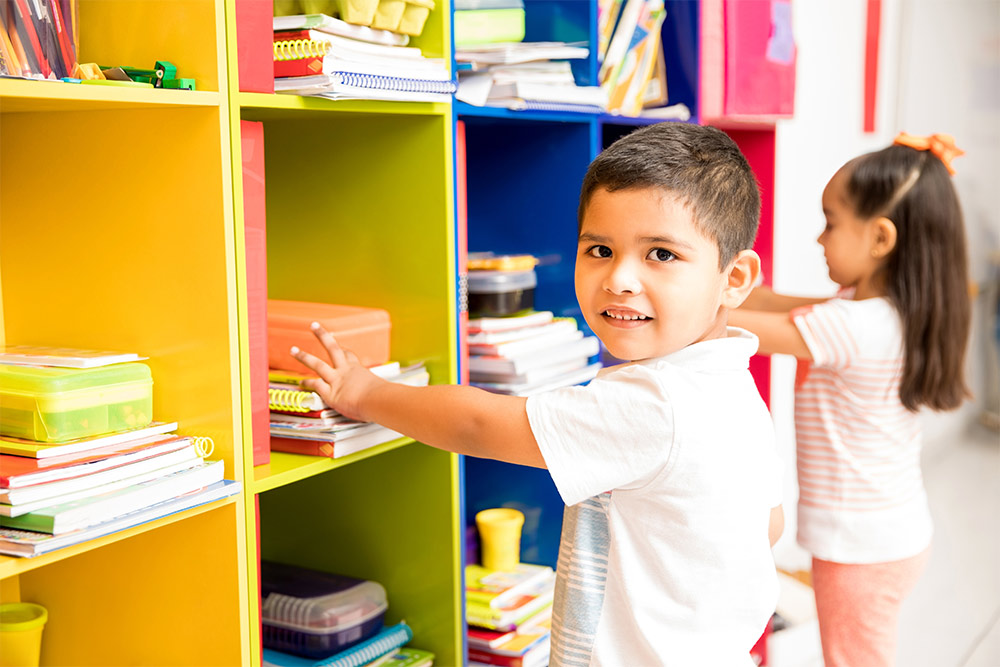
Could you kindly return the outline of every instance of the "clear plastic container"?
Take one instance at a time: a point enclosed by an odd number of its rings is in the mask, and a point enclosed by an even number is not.
[[[468,307],[470,317],[493,317],[511,315],[534,307],[534,291],[537,284],[537,278],[534,270],[524,271],[491,271],[475,270],[468,273]]]
[[[267,561],[261,561],[263,643],[265,647],[312,658],[326,658],[375,635],[383,626],[387,603],[385,590],[380,583]]]
[[[124,363],[88,369],[0,365],[0,434],[42,442],[59,442],[147,426],[152,420],[152,379],[149,367],[141,363]]]

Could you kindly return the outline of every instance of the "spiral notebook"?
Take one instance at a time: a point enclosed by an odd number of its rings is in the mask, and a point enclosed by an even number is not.
[[[274,76],[279,78],[317,75],[340,71],[374,75],[446,81],[451,79],[445,60],[423,57],[418,50],[415,56],[409,52],[393,56],[393,47],[382,47],[388,52],[372,53],[362,50],[343,48],[330,42],[306,39],[274,41]]]
[[[325,97],[333,99],[372,99],[423,102],[451,102],[458,85],[452,80],[437,80],[367,74],[347,71],[336,71],[325,75],[279,78],[275,80],[275,91],[282,93]]]
[[[327,658],[315,660],[292,655],[267,648],[263,649],[262,662],[263,667],[360,667],[405,645],[412,637],[412,631],[406,623],[402,621],[394,625],[385,627],[371,638]]]
[[[294,385],[271,383],[269,387],[269,409],[273,411],[303,413],[322,410],[326,407],[319,395],[313,392],[300,390]]]

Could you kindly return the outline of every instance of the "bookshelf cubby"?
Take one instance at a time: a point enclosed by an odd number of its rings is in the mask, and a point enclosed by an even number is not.
[[[39,602],[49,610],[42,652],[43,665],[260,665],[259,557],[380,581],[389,593],[388,623],[403,619],[414,629],[413,646],[434,651],[439,665],[462,665],[464,654],[462,568],[466,529],[478,509],[511,503],[527,513],[522,559],[554,565],[563,508],[546,472],[446,454],[404,438],[337,460],[271,452],[269,464],[253,466],[240,120],[263,122],[266,187],[268,296],[275,298],[377,306],[391,313],[393,358],[425,363],[435,384],[458,379],[457,247],[454,124],[460,118],[467,128],[468,249],[531,253],[544,257],[536,297],[538,307],[578,317],[571,280],[578,188],[588,162],[608,143],[647,120],[567,113],[523,112],[437,103],[340,101],[240,91],[235,0],[80,0],[80,61],[141,66],[168,59],[197,83],[198,91],[127,89],[0,78],[0,344],[26,343],[140,351],[153,369],[155,418],[179,421],[179,433],[212,437],[228,478],[243,482],[242,494],[34,559],[0,558],[0,599]],[[698,116],[698,3],[669,2],[665,33],[671,102],[682,101]],[[526,0],[528,40],[596,41],[596,0]],[[769,276],[774,124],[717,119],[748,153],[766,194],[759,247]],[[416,44],[432,57],[452,54],[450,2],[436,6]],[[578,83],[593,83],[597,76],[596,55],[573,65]]]

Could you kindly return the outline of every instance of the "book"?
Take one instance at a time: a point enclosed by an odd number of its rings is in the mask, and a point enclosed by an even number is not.
[[[263,649],[262,667],[360,667],[406,644],[412,637],[412,631],[404,620],[396,624],[385,627],[372,637],[331,656],[317,660],[292,655],[267,648]]]
[[[608,96],[605,90],[598,86],[580,86],[573,84],[551,84],[542,82],[524,81],[513,81],[505,83],[494,82],[487,99],[488,104],[520,100],[527,101],[572,104],[583,105],[604,108],[608,107]]]
[[[0,527],[15,528],[54,534],[58,534],[89,527],[215,483],[223,479],[224,461],[212,461],[191,468],[153,479],[122,489],[38,510],[16,517],[0,517]]]
[[[123,466],[68,479],[14,489],[0,490],[0,516],[17,516],[45,508],[121,489],[198,465],[202,459],[194,445],[189,444],[183,448]]]
[[[504,631],[493,630],[474,626],[469,626],[467,632],[467,640],[468,646],[483,649],[495,648],[513,639],[517,634],[517,630],[513,629]]]
[[[435,654],[429,651],[404,646],[376,660],[381,660],[378,664],[388,667],[430,667],[433,663]],[[375,667],[377,661],[365,663],[364,667]]]
[[[83,456],[53,457],[45,459],[38,459],[7,454],[0,454],[0,489],[14,489],[76,477],[128,464],[137,461],[180,449],[192,443],[192,439],[186,436],[166,435],[157,435],[144,440],[138,444],[128,443],[124,445],[95,450]]]
[[[483,647],[470,643],[470,649],[474,648],[480,652],[494,656],[522,657],[534,651],[545,650],[538,647],[547,643],[552,631],[547,627],[537,627],[529,631],[523,631],[519,628],[511,633],[512,637],[506,641],[494,646]]]
[[[501,331],[482,331],[467,335],[467,341],[470,346],[479,346],[498,345],[504,343],[526,339],[563,330],[574,331],[578,329],[574,318],[554,318],[550,323]]]
[[[60,347],[21,345],[0,347],[0,364],[12,365],[51,366],[74,368],[94,368],[114,364],[142,360],[147,358],[134,353],[129,353]]]
[[[470,353],[474,355],[487,356],[515,357],[530,352],[551,348],[581,339],[584,334],[575,328],[575,323],[571,326],[563,326],[540,332],[532,336],[501,343],[469,343]],[[563,325],[568,323],[559,322]]]
[[[554,576],[554,571],[550,566],[525,563],[521,562],[514,571],[509,572],[492,570],[478,564],[469,564],[465,566],[466,602],[483,604],[496,609],[504,608],[513,600],[517,599],[527,591],[534,589],[541,582],[546,582]]]
[[[322,440],[282,437],[271,437],[272,451],[332,458],[341,458],[360,451],[401,438],[402,435],[389,429],[382,428],[378,431],[370,432],[351,437],[334,440]]]
[[[395,101],[428,102],[450,103],[456,88],[455,82],[450,80],[389,76],[359,73],[353,72],[334,72],[324,75],[279,78],[275,80],[275,91],[281,93],[325,97],[332,99],[377,99]]]
[[[589,358],[599,353],[599,346],[598,339],[593,336],[586,336],[580,339],[553,349],[533,351],[512,357],[488,356],[472,356],[469,360],[470,373],[474,374],[482,372],[497,375],[505,374],[511,376],[519,375],[533,369],[546,367],[576,359]]]
[[[274,369],[270,369],[268,374],[270,382],[300,386],[302,382],[307,379],[313,379],[318,376],[304,371],[297,371]],[[369,367],[369,370],[376,375],[385,379],[401,374],[401,366],[399,361],[392,361],[380,365]]]
[[[586,59],[590,50],[581,43],[551,42],[498,42],[455,49],[455,60],[483,64],[510,64],[549,60]]]
[[[547,613],[553,601],[555,578],[554,572],[547,580],[537,583],[531,588],[523,591],[521,595],[508,601],[501,608],[494,607],[475,601],[466,600],[466,619],[468,624],[502,631],[516,629],[526,625],[533,625],[534,617],[541,613]]]
[[[349,72],[361,74],[385,76],[395,78],[412,78],[442,81],[451,79],[451,75],[443,59],[417,58],[396,58],[332,51],[322,46],[326,43],[306,41],[293,47],[287,43],[275,43],[274,77],[289,77],[308,76],[338,72]],[[297,51],[307,53],[303,57],[291,58]]]
[[[406,46],[410,40],[408,35],[348,23],[339,19],[322,14],[306,14],[289,16],[274,16],[272,25],[274,32],[281,31],[310,29],[372,43],[394,46]]]
[[[239,492],[241,488],[240,483],[230,480],[222,480],[197,491],[178,496],[170,499],[86,528],[55,535],[31,531],[0,527],[0,553],[13,556],[32,557],[101,537],[233,495]]]
[[[424,59],[420,49],[416,47],[380,44],[332,34],[313,29],[279,31],[273,32],[273,60],[281,60],[324,55],[330,52],[340,54],[349,59],[370,57],[396,59]]]
[[[468,655],[470,662],[474,662],[501,667],[544,667],[548,662],[550,654],[550,637],[545,638],[523,654],[514,656],[497,654],[471,647],[469,648]]]
[[[6,436],[0,437],[0,454],[9,454],[40,459],[56,457],[67,457],[73,455],[84,456],[95,450],[104,450],[113,446],[135,446],[152,436],[171,432],[177,429],[177,422],[153,422],[146,427],[68,441],[61,443],[49,444]]]
[[[473,318],[468,320],[468,334],[476,334],[482,332],[504,332],[548,323],[553,320],[553,313],[549,311],[538,311],[524,315],[496,318]]]
[[[585,383],[594,379],[602,367],[601,362],[596,362],[573,371],[548,378],[539,382],[531,383],[481,382],[474,381],[471,385],[491,392],[524,397],[535,395],[563,387]],[[585,364],[587,360],[582,360],[578,362]]]
[[[539,368],[529,370],[523,373],[514,375],[503,373],[478,372],[472,375],[472,384],[497,385],[493,387],[483,387],[500,389],[507,386],[524,385],[536,385],[588,366],[589,359],[581,357]]]

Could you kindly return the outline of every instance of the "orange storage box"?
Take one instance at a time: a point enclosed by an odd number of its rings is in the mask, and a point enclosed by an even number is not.
[[[311,322],[318,322],[336,337],[341,346],[355,353],[363,365],[372,366],[387,363],[390,358],[390,317],[388,312],[382,309],[365,307],[296,301],[268,300],[268,351],[270,368],[284,370],[309,371],[291,355],[290,349],[293,345],[327,361],[329,355],[310,330]]]

